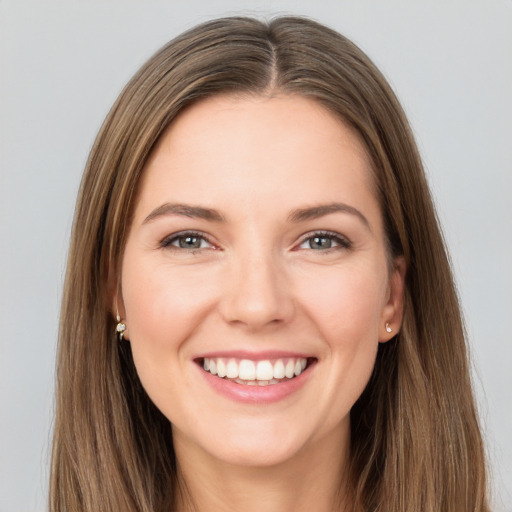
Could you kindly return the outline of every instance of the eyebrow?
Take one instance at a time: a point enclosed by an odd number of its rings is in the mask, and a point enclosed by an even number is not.
[[[191,218],[197,218],[209,221],[218,222],[226,222],[224,217],[218,210],[198,206],[179,203],[166,203],[154,209],[144,220],[143,224],[149,223],[156,218],[169,215],[183,216]],[[371,231],[369,222],[365,216],[357,209],[347,204],[334,202],[336,203],[323,204],[310,207],[293,210],[288,217],[288,222],[297,223],[315,219],[335,213],[344,213],[354,215]]]
[[[296,223],[319,218],[334,213],[344,213],[356,216],[371,232],[370,223],[366,217],[356,208],[346,204],[335,202],[336,203],[323,204],[295,210],[291,212],[288,218],[290,222]]]
[[[193,218],[197,218],[217,222],[225,222],[224,218],[217,210],[198,206],[183,204],[165,203],[154,210],[144,219],[143,224],[145,224],[159,217],[170,215],[183,216]]]

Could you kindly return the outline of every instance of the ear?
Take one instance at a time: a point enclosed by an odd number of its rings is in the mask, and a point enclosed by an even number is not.
[[[403,318],[404,292],[406,272],[406,265],[403,257],[397,257],[393,263],[393,269],[390,275],[388,289],[387,301],[383,308],[379,328],[379,342],[383,343],[388,341],[394,337],[399,332]]]

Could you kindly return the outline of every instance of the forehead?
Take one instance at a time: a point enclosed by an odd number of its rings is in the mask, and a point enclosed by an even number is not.
[[[167,150],[186,150],[201,137],[201,147],[196,149],[220,149],[238,142],[267,144],[268,146],[290,142],[310,141],[308,145],[313,149],[312,143],[321,141],[326,145],[341,145],[348,147],[370,166],[370,161],[364,144],[360,135],[338,116],[334,114],[316,100],[295,94],[278,94],[270,96],[231,94],[221,94],[195,103],[183,110],[163,133],[148,160],[146,167]],[[211,144],[207,148],[205,137],[209,138]]]
[[[343,200],[349,202],[350,194],[374,198],[372,170],[365,147],[357,133],[316,101],[296,95],[277,95],[273,97],[221,95],[198,102],[181,113],[165,131],[146,163],[139,193],[139,209],[147,210],[146,202],[173,201],[212,203],[218,198],[232,197],[234,206],[241,197],[245,206],[263,201],[279,200],[283,204],[295,202],[311,203]]]

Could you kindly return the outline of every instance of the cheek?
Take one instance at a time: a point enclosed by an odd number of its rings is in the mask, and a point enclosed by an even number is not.
[[[167,345],[180,336],[186,338],[186,331],[196,324],[195,319],[207,308],[206,304],[208,297],[201,276],[193,272],[184,272],[177,268],[165,264],[155,265],[150,261],[145,262],[141,257],[137,262],[127,257],[123,266],[123,297],[126,313],[126,321],[129,331],[130,339],[139,342]]]
[[[379,329],[382,308],[386,297],[386,273],[348,269],[335,273],[331,273],[329,279],[317,280],[315,286],[308,286],[307,315],[313,319],[325,344],[325,359],[327,363],[324,367],[328,375],[323,375],[327,383],[324,396],[334,404],[326,421],[329,426],[336,424],[342,416],[348,413],[365,388],[373,370],[378,347]]]
[[[352,267],[347,267],[334,272],[330,269],[323,277],[320,272],[309,283],[305,281],[301,287],[301,294],[309,312],[315,319],[315,323],[322,328],[328,338],[342,342],[355,341],[360,338],[370,337],[377,342],[381,313],[384,305],[386,292],[386,281],[384,272],[369,269],[363,270]]]
[[[122,286],[128,337],[130,341],[135,364],[140,378],[147,390],[169,387],[170,379],[184,362],[181,349],[183,342],[197,323],[197,318],[204,309],[201,302],[205,298],[196,282],[190,282],[191,274],[186,278],[183,274],[165,264],[156,265],[149,258],[133,257],[126,251],[127,255],[123,263]]]
[[[134,362],[140,381],[151,399],[169,420],[175,420],[175,415],[179,415],[183,405],[179,395],[175,391],[191,385],[187,380],[188,374],[184,370],[186,364],[190,364],[186,350],[186,342],[193,330],[197,327],[208,308],[205,303],[207,294],[201,291],[199,278],[195,278],[193,272],[185,273],[166,264],[156,265],[142,257],[135,258],[128,254],[123,263],[122,286],[128,335],[131,346]]]

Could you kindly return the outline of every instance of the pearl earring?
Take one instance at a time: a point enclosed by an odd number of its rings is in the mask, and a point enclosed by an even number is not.
[[[390,333],[392,332],[392,328],[390,326],[388,322],[386,322],[385,326],[386,332]]]
[[[118,312],[117,307],[116,308],[116,319],[117,323],[115,331],[120,341],[123,341],[124,337],[124,332],[126,329],[126,324],[122,322]]]

